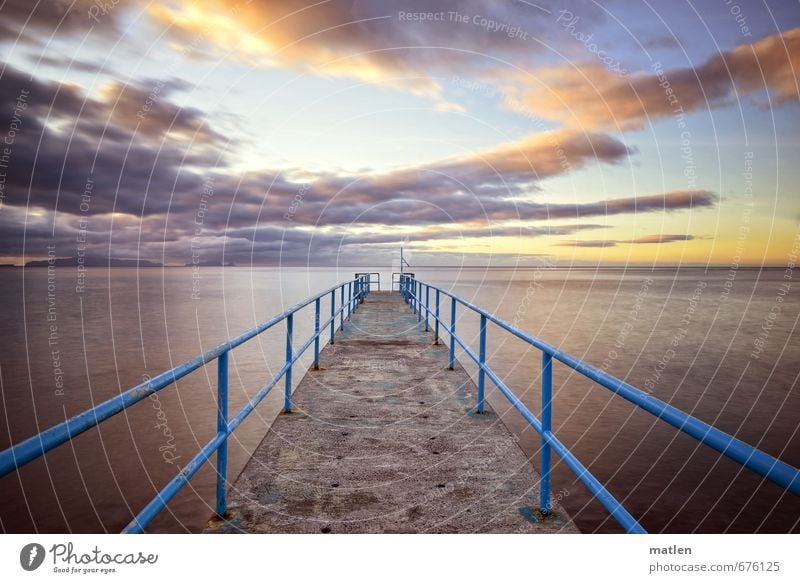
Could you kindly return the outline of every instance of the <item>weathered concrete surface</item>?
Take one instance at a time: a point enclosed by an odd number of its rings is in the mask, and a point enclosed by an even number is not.
[[[398,293],[372,293],[337,335],[335,345],[329,345],[321,352],[321,371],[309,371],[293,394],[293,413],[279,416],[232,488],[229,497],[229,515],[226,520],[211,519],[205,533],[357,533],[396,532],[470,533],[475,532],[524,533],[578,532],[560,507],[556,506],[554,514],[541,521],[536,515],[539,477],[509,432],[490,409],[485,415],[474,415],[476,386],[458,363],[454,372],[447,369],[448,351],[446,344],[434,345],[432,334],[425,331]]]

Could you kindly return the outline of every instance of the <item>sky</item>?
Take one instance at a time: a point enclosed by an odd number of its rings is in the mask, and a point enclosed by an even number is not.
[[[35,259],[81,255],[155,261],[170,265],[227,261],[240,265],[389,265],[402,245],[416,265],[782,265],[795,260],[800,232],[800,108],[800,5],[793,1],[736,0],[702,1],[382,1],[230,0],[149,2],[144,0],[0,1],[0,262],[18,264]]]

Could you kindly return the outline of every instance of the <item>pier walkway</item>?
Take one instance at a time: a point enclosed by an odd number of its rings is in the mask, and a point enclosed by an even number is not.
[[[229,491],[226,518],[211,518],[205,533],[375,533],[379,532],[418,533],[535,533],[578,532],[561,507],[554,503],[552,513],[544,520],[537,512],[539,475],[495,413],[487,406],[483,415],[474,414],[477,388],[460,364],[448,371],[448,347],[445,343],[434,344],[433,332],[427,332],[397,292],[371,292],[330,344],[320,352],[320,370],[309,370],[292,395],[292,413],[280,414]]]

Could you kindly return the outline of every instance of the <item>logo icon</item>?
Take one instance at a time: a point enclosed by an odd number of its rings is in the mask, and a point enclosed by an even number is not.
[[[33,571],[40,567],[45,558],[45,550],[43,546],[37,543],[30,543],[23,547],[20,553],[20,563],[23,569],[27,571]]]

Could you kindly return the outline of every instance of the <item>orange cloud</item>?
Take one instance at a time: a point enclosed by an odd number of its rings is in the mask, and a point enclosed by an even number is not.
[[[518,180],[526,176],[532,181],[539,180],[581,168],[593,162],[620,162],[633,152],[619,140],[604,134],[566,130],[555,130],[532,134],[514,142],[499,145],[493,148],[472,155],[438,163],[433,165],[434,170],[458,176],[469,176],[472,168],[483,168],[497,174],[505,180]]]
[[[325,75],[355,78],[368,83],[377,83],[410,91],[416,94],[439,98],[441,86],[421,69],[412,66],[409,59],[403,58],[404,44],[379,31],[381,22],[393,19],[398,10],[387,10],[381,15],[358,15],[350,2],[333,1],[313,3],[306,0],[271,1],[211,0],[200,3],[186,2],[176,5],[149,5],[150,14],[169,27],[181,50],[190,53],[201,53],[214,46],[219,54],[260,66],[285,66],[308,70]]]
[[[401,3],[382,0],[355,2],[351,0],[205,0],[201,2],[178,0],[170,3],[152,3],[147,6],[148,13],[167,29],[168,35],[178,49],[192,55],[233,58],[258,66],[278,66],[338,77],[347,77],[400,89],[435,99],[440,109],[461,111],[459,106],[444,101],[437,75],[452,75],[454,69],[464,73],[486,70],[488,59],[505,58],[517,65],[529,64],[542,49],[538,44],[520,39],[531,37],[546,39],[554,33],[552,13],[545,9],[518,3],[498,3],[491,0],[477,0],[461,4],[446,0],[407,0]],[[581,13],[597,15],[598,10],[586,5]]]
[[[423,197],[430,201],[436,201],[445,206],[451,206],[446,199],[455,195],[468,195],[478,206],[468,212],[489,212],[489,205],[501,205],[490,210],[512,219],[519,210],[515,197],[527,195],[539,187],[537,183],[547,178],[565,174],[595,163],[617,164],[627,159],[632,152],[623,142],[604,134],[560,130],[532,134],[519,140],[465,155],[448,158],[421,165],[378,174],[370,174],[355,180],[351,177],[339,177],[320,180],[314,183],[314,190],[326,200],[335,197],[340,204],[344,202],[359,204],[374,199],[386,200]],[[465,205],[463,198],[455,201],[457,208]],[[459,209],[452,212],[462,213],[468,209]]]
[[[595,129],[614,127],[625,129],[641,128],[648,120],[730,103],[744,96],[756,96],[762,91],[768,93],[772,105],[797,100],[799,96],[797,74],[800,69],[800,27],[767,37],[752,44],[745,44],[712,57],[698,67],[664,70],[659,63],[654,63],[649,72],[627,76],[619,75],[598,64],[577,64],[540,70],[537,74],[538,83],[534,86],[527,82],[513,84],[506,89],[509,105],[516,109],[521,108],[543,117],[570,125]]]

